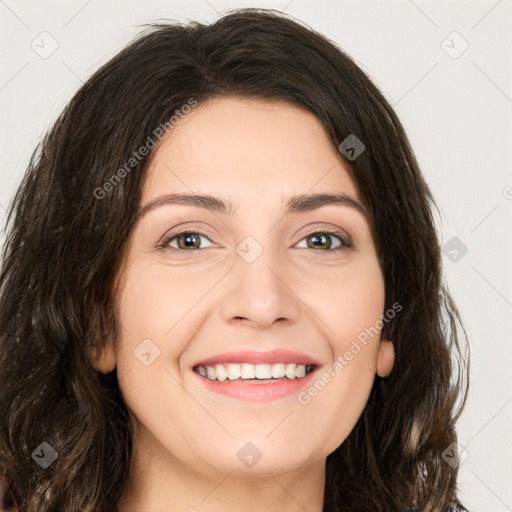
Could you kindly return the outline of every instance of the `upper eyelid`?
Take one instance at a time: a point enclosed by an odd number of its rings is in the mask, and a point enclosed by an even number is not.
[[[345,234],[349,238],[353,238],[349,234],[346,228],[342,228],[341,226],[337,226],[329,222],[314,221],[302,227],[300,231],[307,231],[308,234],[315,232],[316,230],[321,231],[340,231]],[[175,236],[185,232],[204,233],[213,237],[217,236],[210,230],[201,226],[195,225],[191,221],[192,227],[187,226],[188,222],[184,222],[168,230],[162,235],[162,239],[167,236],[168,233],[175,231],[173,235]]]

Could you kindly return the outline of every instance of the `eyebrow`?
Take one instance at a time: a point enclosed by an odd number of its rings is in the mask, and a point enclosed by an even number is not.
[[[163,205],[176,204],[187,205],[202,208],[228,216],[232,216],[238,205],[235,208],[231,201],[225,201],[221,198],[206,194],[165,194],[151,201],[140,208],[136,215],[136,220],[138,220],[149,212]],[[348,206],[357,210],[369,220],[369,215],[367,209],[357,200],[343,193],[316,193],[314,194],[303,194],[290,197],[283,206],[283,214],[287,215],[312,211],[328,205]]]

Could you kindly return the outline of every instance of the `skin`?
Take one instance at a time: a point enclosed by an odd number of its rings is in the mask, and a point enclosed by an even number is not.
[[[133,415],[135,434],[130,476],[118,508],[123,511],[299,511],[322,512],[326,457],[344,441],[360,417],[376,375],[389,375],[394,361],[393,344],[376,334],[308,404],[300,404],[296,394],[271,401],[245,402],[208,391],[191,369],[194,364],[209,357],[236,349],[270,350],[278,348],[301,351],[321,361],[320,378],[365,328],[373,326],[384,312],[384,282],[368,220],[358,209],[345,205],[326,205],[316,210],[283,216],[282,204],[290,195],[340,192],[358,200],[358,194],[339,153],[314,115],[290,104],[232,97],[214,99],[194,108],[170,132],[153,154],[143,191],[142,206],[165,193],[213,194],[237,206],[232,216],[189,205],[169,204],[150,210],[135,226],[119,275],[118,317],[123,328],[117,340],[106,340],[103,352],[92,361],[98,370],[107,372],[117,366],[122,394]],[[195,255],[175,238],[171,245],[181,253],[157,248],[159,240],[174,227],[173,232],[207,229],[214,237],[199,238]],[[306,246],[310,233],[330,229],[349,235],[355,247],[329,253],[329,241],[337,248],[340,240],[334,236],[315,250]],[[250,265],[235,250],[248,235],[254,238],[264,250]],[[142,340],[150,338],[161,354],[147,367],[133,353]],[[249,441],[263,454],[255,465],[246,468],[236,454]]]

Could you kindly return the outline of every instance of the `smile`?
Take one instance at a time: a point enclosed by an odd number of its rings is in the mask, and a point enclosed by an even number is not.
[[[198,374],[210,380],[222,382],[241,381],[260,381],[291,380],[303,378],[314,370],[314,365],[294,363],[259,364],[243,363],[221,363],[214,366],[197,365],[194,369]]]
[[[208,359],[196,363],[192,368],[193,372],[208,391],[240,400],[254,402],[273,400],[278,398],[296,395],[312,382],[313,375],[322,364],[319,360],[303,353],[285,350],[260,351],[248,350],[242,350],[217,355]]]

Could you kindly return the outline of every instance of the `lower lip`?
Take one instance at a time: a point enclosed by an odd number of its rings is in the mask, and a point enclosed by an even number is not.
[[[240,381],[231,381],[227,380],[222,382],[209,379],[200,375],[194,371],[194,373],[210,391],[241,400],[251,402],[268,401],[295,394],[310,383],[316,371],[314,370],[303,378],[265,383],[255,383]]]

